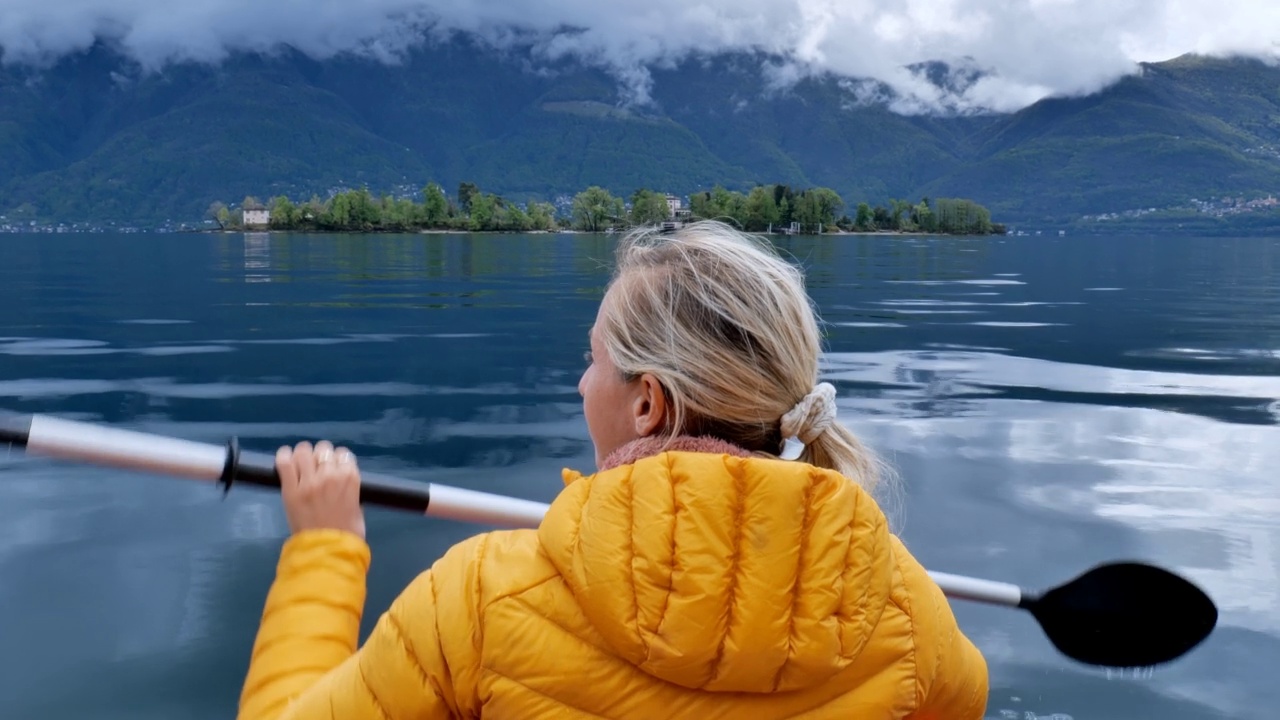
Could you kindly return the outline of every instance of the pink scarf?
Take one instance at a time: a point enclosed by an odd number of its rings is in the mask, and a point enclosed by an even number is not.
[[[752,453],[734,444],[707,436],[696,437],[680,435],[668,440],[657,437],[643,437],[619,447],[609,454],[603,461],[600,472],[624,465],[631,464],[641,459],[668,451],[725,454],[740,457],[750,457]]]

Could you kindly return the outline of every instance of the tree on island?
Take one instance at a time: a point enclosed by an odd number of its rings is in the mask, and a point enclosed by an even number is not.
[[[631,200],[630,223],[635,226],[660,223],[668,219],[670,215],[670,210],[665,194],[652,191],[642,187],[634,193]]]
[[[219,229],[227,229],[232,221],[231,215],[229,210],[225,203],[218,201],[211,203],[206,213],[206,218],[218,224]]]
[[[431,181],[423,191],[424,198],[422,220],[427,226],[432,227],[443,224],[449,216],[449,204],[442,187]]]
[[[461,209],[463,213],[469,215],[471,212],[471,205],[473,197],[480,192],[478,187],[474,184],[467,182],[461,182],[459,186],[457,195],[458,199],[458,205]]]
[[[606,190],[597,186],[592,186],[575,196],[572,203],[573,226],[577,229],[589,232],[598,232],[613,227],[624,220],[626,215],[622,200],[612,195]]]

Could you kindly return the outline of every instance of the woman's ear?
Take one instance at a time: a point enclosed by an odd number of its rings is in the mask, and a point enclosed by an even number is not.
[[[655,376],[645,372],[634,381],[636,388],[632,403],[634,429],[638,437],[648,437],[666,426],[668,422],[669,404],[663,387]]]

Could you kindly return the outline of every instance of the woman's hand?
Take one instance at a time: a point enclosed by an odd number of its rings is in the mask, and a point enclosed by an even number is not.
[[[353,454],[345,448],[335,449],[329,441],[320,441],[314,447],[306,441],[298,443],[292,450],[287,446],[279,448],[276,457],[276,467],[281,480],[281,488],[285,510],[291,530],[294,534],[313,529],[335,529],[351,532],[363,539],[365,535],[365,523],[359,500],[360,475]]]

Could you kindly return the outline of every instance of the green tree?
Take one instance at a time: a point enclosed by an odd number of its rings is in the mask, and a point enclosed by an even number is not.
[[[294,229],[298,223],[298,208],[284,195],[272,199],[270,205],[270,221],[269,226],[276,229]]]
[[[704,192],[690,194],[690,214],[696,218],[705,219],[712,217],[710,201],[710,192]]]
[[[854,227],[859,230],[866,231],[870,231],[875,229],[872,209],[865,201],[858,204],[854,221]]]
[[[643,225],[659,223],[667,220],[670,216],[670,209],[667,203],[665,195],[645,189],[640,189],[633,193],[630,220],[633,225]]]
[[[457,198],[458,196],[458,204],[463,214],[470,214],[473,197],[480,192],[478,187],[474,184],[467,182],[463,182],[459,184]]]
[[[350,191],[350,221],[352,229],[370,230],[382,224],[382,211],[381,204],[372,197],[367,188],[363,188],[358,191]]]
[[[405,198],[394,198],[390,196],[385,196],[381,199],[380,208],[380,224],[384,229],[402,231],[414,226],[418,215],[418,206],[410,200]]]
[[[350,227],[352,217],[349,199],[347,193],[338,193],[330,199],[326,206],[320,224],[327,229],[341,230]]]
[[[496,213],[496,223],[497,229],[509,231],[526,231],[532,228],[528,214],[517,205],[505,201],[500,198],[496,198],[498,209]]]
[[[495,222],[498,211],[496,195],[477,192],[469,196],[470,214],[470,229],[474,231],[496,229]]]
[[[784,185],[774,185],[774,199],[779,209],[779,223],[783,225],[789,225],[793,219],[793,210],[796,200],[796,195],[794,191],[790,186]]]
[[[922,201],[912,208],[911,214],[912,220],[916,227],[925,232],[936,232],[937,228],[936,218],[928,203],[928,199],[926,196]]]
[[[820,226],[826,227],[834,225],[837,217],[843,210],[843,201],[835,191],[828,188],[821,187],[804,190],[797,198],[796,204],[793,208],[793,220],[799,222],[802,227],[815,230]]]
[[[989,234],[993,230],[989,211],[984,207],[970,200],[950,198],[939,198],[935,201],[938,228],[940,232],[963,234]]]
[[[325,204],[318,196],[313,195],[309,201],[299,207],[299,221],[309,225],[318,225],[325,213]]]
[[[555,210],[554,206],[549,203],[530,202],[527,206],[527,212],[531,230],[549,231],[554,228],[555,223],[554,218]]]
[[[743,227],[746,219],[746,196],[736,191],[730,191],[718,185],[708,192],[696,193],[690,196],[690,210],[692,215],[698,218],[726,221]]]
[[[423,219],[424,224],[429,227],[437,227],[442,226],[448,215],[448,201],[441,186],[431,181],[423,191],[424,198]]]
[[[780,212],[775,200],[775,193],[770,189],[763,186],[757,186],[747,195],[745,206],[745,217],[744,228],[749,231],[759,231],[766,230],[772,225],[777,225],[780,220]]]
[[[214,201],[209,207],[206,212],[206,218],[216,223],[220,229],[226,229],[231,220],[230,212],[224,202],[218,201]]]
[[[914,229],[910,219],[910,213],[912,206],[908,201],[899,199],[889,199],[890,207],[891,226],[893,230],[908,231]]]
[[[576,229],[592,232],[598,232],[604,230],[623,218],[625,214],[622,200],[613,196],[606,190],[597,186],[592,186],[574,196],[572,207],[573,224]]]
[[[712,192],[712,203],[718,212],[718,216],[723,217],[741,226],[745,223],[746,215],[746,196],[736,191],[730,191],[720,186],[716,186]]]

